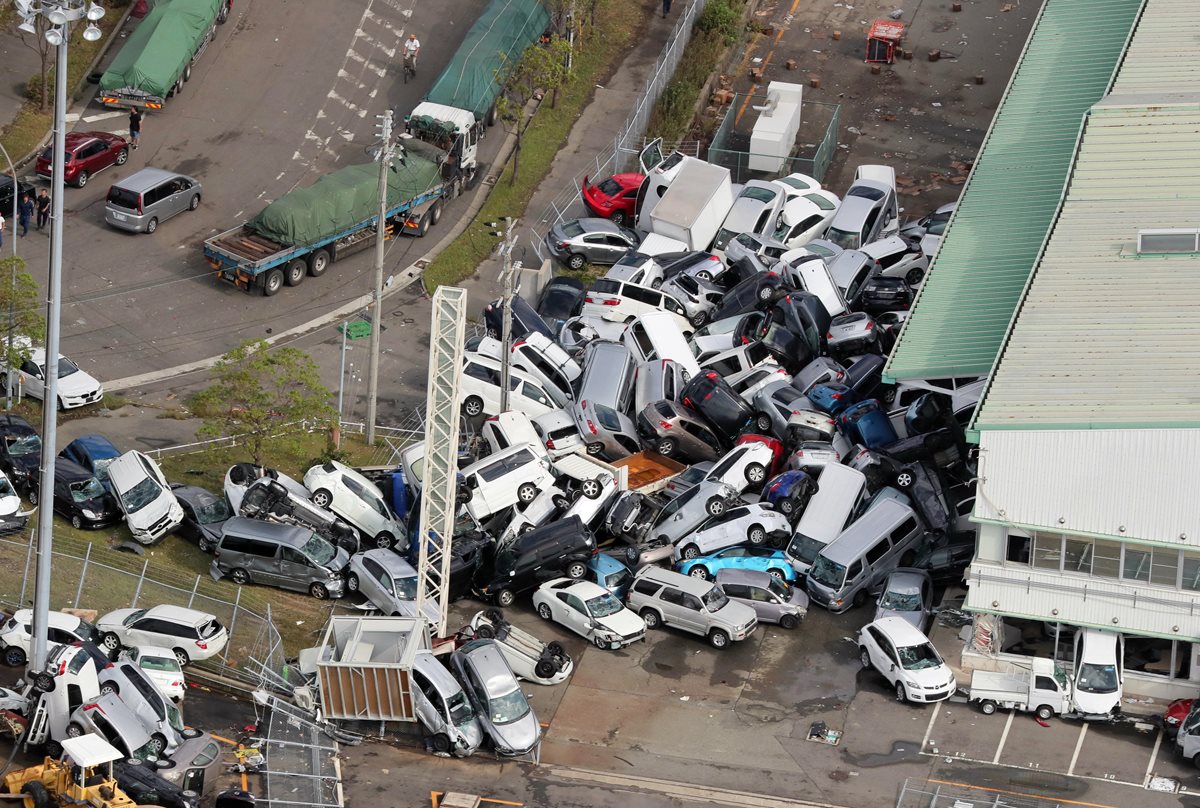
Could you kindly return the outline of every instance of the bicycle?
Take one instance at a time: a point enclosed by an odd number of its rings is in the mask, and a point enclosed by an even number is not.
[[[404,83],[407,83],[410,77],[416,77],[416,56],[411,54],[405,54],[403,61],[403,71]]]

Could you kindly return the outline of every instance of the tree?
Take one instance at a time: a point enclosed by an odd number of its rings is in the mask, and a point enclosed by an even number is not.
[[[22,362],[29,358],[33,342],[41,344],[45,332],[44,301],[37,283],[26,270],[26,263],[20,256],[11,256],[0,258],[0,323],[4,324],[0,329],[0,337],[3,341],[3,350],[7,357],[6,367],[19,367]],[[10,350],[7,331],[8,315],[11,310],[13,334],[26,339],[14,340]],[[0,383],[0,395],[2,395],[4,385]],[[9,237],[16,236],[14,231]]]
[[[20,41],[38,55],[40,66],[38,93],[39,111],[46,111],[51,97],[51,67],[54,60],[55,47],[47,41],[45,34],[52,26],[46,15],[38,13],[34,16],[32,23],[35,32],[16,31]]]
[[[255,463],[261,465],[268,439],[274,446],[295,441],[300,430],[294,430],[290,435],[282,434],[288,426],[302,422],[326,422],[334,416],[331,392],[321,384],[317,365],[307,353],[291,347],[271,349],[266,340],[248,340],[223,356],[213,369],[214,384],[195,395],[192,408],[205,420],[198,434],[214,437],[223,436],[234,437],[248,449]]]
[[[539,101],[547,91],[552,94],[551,107],[556,106],[557,94],[569,78],[568,63],[571,45],[568,41],[558,36],[552,36],[547,43],[530,45],[512,69],[497,101],[498,118],[504,122],[506,130],[515,135],[513,166],[510,184],[515,183],[519,169],[523,135],[532,121],[537,109],[535,100]]]

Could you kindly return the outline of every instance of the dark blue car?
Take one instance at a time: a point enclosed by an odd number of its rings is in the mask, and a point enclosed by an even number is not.
[[[818,409],[831,415],[837,415],[858,400],[850,387],[840,384],[817,384],[812,387],[807,394],[809,398]]]
[[[837,416],[838,425],[850,439],[871,449],[879,448],[894,443],[898,437],[887,415],[876,400],[871,399],[849,406]]]
[[[796,514],[802,512],[817,489],[816,480],[806,472],[799,470],[792,470],[781,473],[768,481],[763,490],[762,500],[790,519]]]
[[[106,467],[122,453],[105,437],[94,433],[76,438],[61,451],[59,456],[72,461],[90,472],[103,486],[108,492],[112,491]]]

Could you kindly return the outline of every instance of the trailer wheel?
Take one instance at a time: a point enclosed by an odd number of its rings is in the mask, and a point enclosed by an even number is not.
[[[220,24],[224,24],[228,19],[230,11],[230,3],[225,1],[222,5],[217,17],[217,22]]]
[[[278,268],[274,268],[268,272],[263,284],[263,296],[273,296],[277,294],[284,284],[284,274],[282,270]]]
[[[312,277],[319,277],[325,273],[331,262],[331,258],[329,252],[323,249],[318,249],[308,255],[308,274]]]
[[[1038,718],[1044,721],[1049,720],[1055,714],[1053,709],[1047,705],[1042,705],[1037,709],[1036,714]]]
[[[288,263],[285,272],[285,281],[288,286],[297,286],[301,284],[305,278],[307,273],[307,265],[304,259],[298,258]]]
[[[415,235],[417,238],[424,237],[427,233],[430,226],[430,215],[427,213],[422,215],[417,225]]]
[[[487,114],[486,120],[487,126],[494,126],[498,119],[498,111],[497,106],[493,103]]]
[[[192,69],[192,64],[190,61],[185,67],[182,80],[186,82],[190,80]]]
[[[991,715],[996,712],[997,706],[994,701],[988,700],[981,701],[979,706],[982,713],[986,715]]]
[[[439,223],[443,210],[443,204],[440,200],[434,204],[429,214],[430,222],[433,226]]]

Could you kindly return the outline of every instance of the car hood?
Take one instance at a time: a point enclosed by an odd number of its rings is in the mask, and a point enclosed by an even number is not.
[[[126,608],[112,611],[100,617],[96,624],[99,629],[106,631],[118,631],[124,629],[124,623],[125,619],[138,610],[133,608]]]
[[[597,620],[601,626],[622,636],[627,636],[645,630],[645,623],[641,618],[629,609],[624,609],[612,615]]]
[[[16,494],[0,497],[0,520],[5,519],[17,514],[20,510],[21,506],[21,500]]]
[[[528,752],[540,742],[540,726],[536,716],[531,708],[524,717],[514,722],[502,725],[495,725],[489,720],[485,722],[488,734],[497,746],[509,751],[509,755],[520,755]],[[505,754],[498,749],[498,753]]]
[[[1077,710],[1082,713],[1092,715],[1107,715],[1121,703],[1122,693],[1120,688],[1110,693],[1091,693],[1082,691],[1077,687],[1073,687],[1071,695]]]
[[[925,688],[936,689],[948,684],[954,686],[954,678],[953,673],[947,665],[943,664],[937,667],[914,671],[905,669],[900,672],[905,679],[912,681]]]
[[[83,370],[80,370],[65,377],[61,377],[58,381],[58,391],[61,396],[68,397],[80,396],[94,391],[101,386],[98,381]]]

